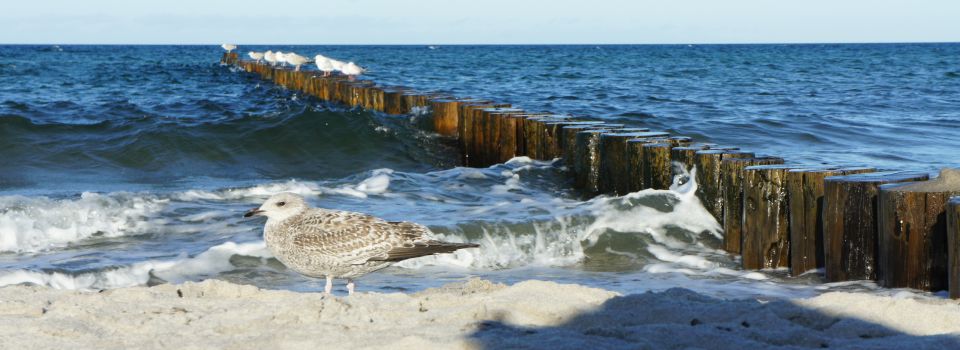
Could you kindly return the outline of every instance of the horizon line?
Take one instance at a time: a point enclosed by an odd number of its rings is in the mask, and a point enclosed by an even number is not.
[[[897,44],[960,44],[960,41],[869,41],[859,42],[853,41],[845,42],[841,41],[835,42],[795,41],[797,42],[714,42],[646,43],[231,43],[240,46],[258,46],[275,45],[298,46],[655,46],[660,45],[664,46],[703,45],[844,45]],[[38,43],[0,43],[0,45],[7,46],[21,45],[25,46],[34,45],[64,45],[87,46],[99,45],[110,46],[208,46],[218,46],[223,43],[70,43],[40,42]]]

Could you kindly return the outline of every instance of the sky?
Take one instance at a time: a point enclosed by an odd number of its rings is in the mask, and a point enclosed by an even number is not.
[[[4,2],[0,15],[0,43],[69,44],[214,44],[226,42],[242,44],[671,44],[741,43],[960,42],[960,0],[802,0],[789,1],[767,0],[577,0],[411,0],[346,0],[334,1],[312,0],[258,1],[228,0],[81,0],[29,0]]]

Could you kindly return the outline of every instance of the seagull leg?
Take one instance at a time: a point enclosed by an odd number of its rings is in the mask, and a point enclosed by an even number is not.
[[[332,295],[333,281],[333,276],[331,275],[327,275],[326,277],[325,294]]]
[[[355,285],[352,279],[348,279],[347,287],[348,293],[348,295],[352,295],[353,294],[355,289]]]

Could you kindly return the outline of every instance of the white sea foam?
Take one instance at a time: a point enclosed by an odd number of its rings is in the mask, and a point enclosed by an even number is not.
[[[0,199],[0,251],[27,252],[34,252],[60,246],[94,236],[112,237],[141,234],[162,223],[153,216],[162,210],[168,201],[151,195],[127,193],[100,194],[94,193],[83,193],[79,198],[69,199],[53,199],[44,197],[5,196]]]
[[[230,261],[230,257],[237,255],[251,256],[263,259],[271,257],[264,242],[239,243],[228,242],[212,247],[206,251],[193,257],[182,256],[177,259],[144,261],[128,266],[94,272],[72,275],[60,272],[44,272],[24,270],[0,271],[0,286],[25,283],[48,286],[59,289],[89,290],[108,289],[145,285],[153,275],[166,281],[177,283],[192,277],[203,276],[211,276],[234,268]]]

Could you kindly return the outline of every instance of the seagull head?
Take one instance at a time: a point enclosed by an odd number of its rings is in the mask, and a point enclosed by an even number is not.
[[[273,195],[263,203],[260,207],[249,210],[244,215],[244,217],[261,216],[265,216],[270,220],[282,221],[298,214],[309,208],[306,202],[302,196],[292,193],[284,192]]]

